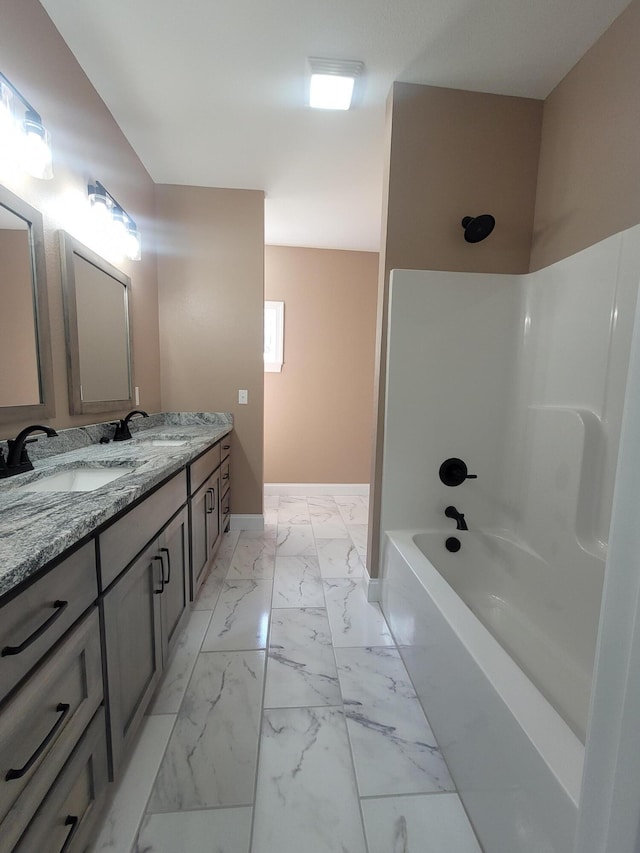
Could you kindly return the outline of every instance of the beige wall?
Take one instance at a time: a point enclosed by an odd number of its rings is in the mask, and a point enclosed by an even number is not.
[[[265,252],[265,299],[285,302],[285,361],[282,373],[265,373],[265,481],[303,483],[369,483],[371,448],[371,420],[378,266],[377,253],[267,246]]]
[[[164,410],[228,411],[234,414],[232,512],[236,514],[262,513],[263,456],[263,357],[264,243],[264,193],[256,191],[219,189],[161,185],[156,190],[161,252],[158,258],[158,278],[160,294],[160,316],[162,396]],[[248,389],[248,405],[238,405],[238,389]]]
[[[528,272],[534,211],[542,109],[541,101],[409,84],[395,83],[388,108],[389,162],[385,196],[378,318],[374,451],[372,461],[368,562],[370,575],[377,576],[383,429],[387,315],[389,270],[397,268],[506,273]],[[464,242],[461,220],[464,216],[490,212],[496,219],[496,229],[486,241],[474,245]]]
[[[539,269],[620,231],[640,223],[640,101],[638,91],[640,76],[640,0],[635,0],[576,65],[550,95],[545,103],[531,266],[532,270]]]
[[[133,330],[135,354],[136,382],[141,388],[141,404],[152,412],[160,409],[160,383],[156,263],[153,237],[154,205],[153,183],[116,123],[37,0],[2,0],[0,35],[1,70],[42,115],[43,122],[52,135],[55,178],[49,182],[35,179],[0,162],[0,183],[42,212],[44,220],[46,261],[52,340],[56,416],[48,421],[56,427],[95,422],[100,416],[70,416],[68,405],[58,231],[64,229],[83,242],[88,243],[86,186],[89,179],[99,179],[139,223],[144,237],[143,260],[138,263],[121,263],[120,267],[132,277]],[[25,421],[0,426],[0,437],[12,437]]]

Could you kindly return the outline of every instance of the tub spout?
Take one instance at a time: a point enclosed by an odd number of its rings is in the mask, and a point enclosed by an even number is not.
[[[445,510],[445,516],[454,519],[456,522],[456,529],[464,531],[468,530],[468,528],[465,519],[464,514],[459,512],[454,506],[448,506]]]

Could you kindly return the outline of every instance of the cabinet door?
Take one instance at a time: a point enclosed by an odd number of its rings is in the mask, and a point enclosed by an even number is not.
[[[187,513],[184,509],[168,526],[162,533],[159,550],[163,560],[163,590],[160,598],[162,610],[163,642],[163,658],[166,663],[177,639],[188,610],[188,571],[187,548]]]
[[[162,671],[161,620],[162,560],[159,555],[160,543],[156,539],[107,593],[102,602],[107,674],[109,721],[111,740],[112,774],[117,771],[153,693]]]
[[[190,509],[190,589],[191,599],[194,600],[200,584],[204,577],[204,572],[208,562],[207,533],[207,511],[210,504],[210,495],[207,491],[207,483],[192,498]]]
[[[220,539],[220,515],[221,511],[220,502],[220,482],[219,473],[217,472],[207,480],[206,486],[210,496],[207,512],[207,537],[208,559],[212,559],[217,549]]]

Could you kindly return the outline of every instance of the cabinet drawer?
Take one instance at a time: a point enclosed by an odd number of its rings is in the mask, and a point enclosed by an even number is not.
[[[90,542],[72,554],[10,601],[0,608],[0,702],[20,682],[54,644],[97,598],[97,587],[94,543]]]
[[[207,451],[191,464],[190,469],[191,482],[190,483],[190,494],[193,495],[202,484],[215,469],[220,465],[221,457],[221,450],[220,443],[218,443]]]
[[[221,459],[224,460],[228,455],[229,457],[232,447],[232,434],[230,433],[222,439],[220,443],[221,449]]]
[[[100,708],[68,761],[55,781],[29,827],[16,848],[14,853],[34,853],[38,851],[50,853],[78,853],[85,850],[98,815],[107,784],[107,764],[104,710]]]
[[[222,462],[220,473],[220,485],[221,493],[223,494],[228,490],[230,483],[230,461],[228,458]]]
[[[91,720],[102,700],[103,692],[98,611],[94,609],[72,629],[60,645],[33,673],[0,713],[0,835],[10,850],[23,832]]]
[[[230,521],[230,499],[231,493],[228,489],[221,502],[221,514],[220,527],[222,532],[228,532]]]
[[[183,470],[99,535],[101,586],[102,590],[106,589],[120,573],[155,536],[160,529],[179,509],[186,501],[186,475]]]

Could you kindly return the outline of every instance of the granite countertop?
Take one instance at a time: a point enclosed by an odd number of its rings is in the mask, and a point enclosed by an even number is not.
[[[194,418],[167,417],[163,423],[154,415],[155,421],[146,425],[146,419],[132,420],[132,440],[105,444],[94,443],[36,460],[29,449],[34,466],[33,471],[0,481],[0,597],[4,596],[31,576],[47,563],[87,536],[161,482],[182,469],[211,445],[232,430],[231,417],[225,424],[224,415],[211,417],[211,422],[194,422]],[[88,465],[109,468],[123,466],[134,469],[112,482],[91,491],[75,492],[32,492],[22,489],[25,485],[50,474]],[[183,440],[185,444],[178,446],[155,446],[150,443],[155,439]],[[64,433],[82,433],[82,441],[86,442],[86,434],[97,427],[64,431],[59,434],[64,442]],[[37,445],[57,440],[44,438]]]

